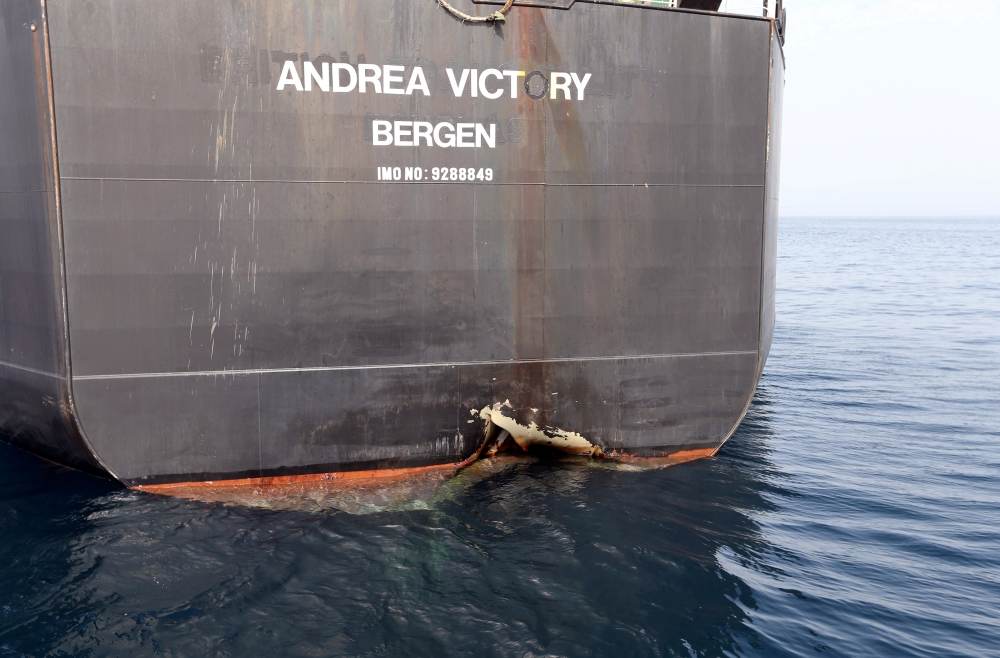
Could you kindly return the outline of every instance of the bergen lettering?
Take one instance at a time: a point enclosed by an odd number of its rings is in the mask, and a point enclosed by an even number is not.
[[[485,144],[490,148],[496,148],[496,124],[485,125],[481,123],[458,123],[442,122],[435,124],[425,121],[399,121],[376,120],[372,122],[373,144],[377,146],[395,145],[402,146],[420,146],[421,144],[446,148],[453,147],[479,148]]]

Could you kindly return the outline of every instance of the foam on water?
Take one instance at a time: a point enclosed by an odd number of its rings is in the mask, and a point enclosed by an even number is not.
[[[1000,644],[1000,380],[1000,222],[961,220],[783,220],[779,232],[778,320],[771,358],[747,420],[717,458],[637,473],[596,467],[587,459],[498,460],[448,480],[429,480],[402,496],[365,488],[299,506],[208,503],[126,491],[0,445],[0,656],[242,655],[724,655],[728,654],[893,656],[990,655]]]

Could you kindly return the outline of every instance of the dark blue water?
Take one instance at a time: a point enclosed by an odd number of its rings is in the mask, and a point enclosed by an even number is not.
[[[717,458],[661,470],[635,473],[599,469],[575,459],[525,461],[487,476],[452,482],[422,509],[366,513],[276,511],[193,502],[127,492],[0,445],[0,656],[261,656],[405,655],[410,656],[702,656],[726,655],[975,656],[1000,654],[1000,221],[783,220],[780,231],[778,320],[773,349],[756,399],[742,427]]]

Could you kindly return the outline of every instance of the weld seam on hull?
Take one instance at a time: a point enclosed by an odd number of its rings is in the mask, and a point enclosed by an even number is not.
[[[463,181],[391,181],[396,185],[402,184],[425,185],[451,185],[456,184],[482,186],[535,186],[558,187],[685,187],[708,188],[764,188],[765,184],[705,184],[683,183],[562,183],[540,182],[492,182],[486,183]],[[212,183],[245,183],[290,184],[341,184],[386,185],[389,181],[351,180],[296,180],[274,179],[219,179],[197,178],[140,178],[118,177],[82,177],[64,176],[62,180],[86,181],[145,182]]]
[[[24,366],[13,364],[8,362],[0,361],[0,366],[44,376],[66,381],[66,377],[60,374],[40,370]]]
[[[181,372],[107,374],[93,375],[73,375],[73,381],[79,381],[200,376],[226,376],[264,374],[321,372],[397,369],[434,368],[465,366],[504,365],[517,365],[539,363],[562,363],[679,358],[686,358],[710,356],[734,356],[757,355],[757,350],[647,355],[634,355],[587,357],[575,357],[517,360],[497,360],[400,364],[384,364],[349,366],[324,366],[296,368],[249,369]]]

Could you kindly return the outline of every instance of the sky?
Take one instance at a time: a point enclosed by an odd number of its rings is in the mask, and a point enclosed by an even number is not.
[[[895,217],[1000,217],[1000,0],[784,0],[788,16],[781,163],[780,212],[781,216]]]

